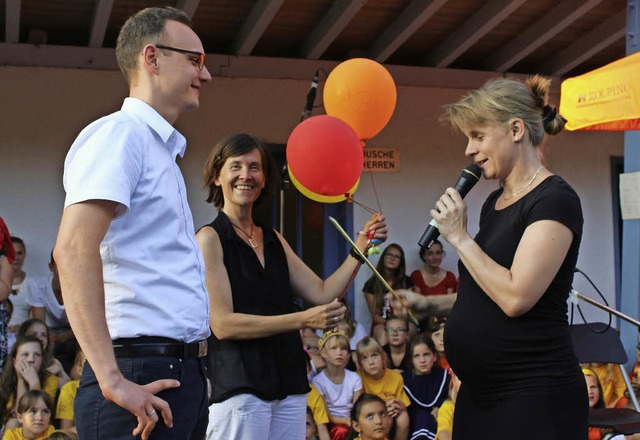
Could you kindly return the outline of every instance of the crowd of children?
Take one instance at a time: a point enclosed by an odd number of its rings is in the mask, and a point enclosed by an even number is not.
[[[447,408],[442,418],[444,427],[440,438],[450,437],[456,390],[452,388],[451,370],[441,367],[438,350],[429,332],[419,333],[409,341],[409,325],[405,319],[390,315],[385,323],[388,345],[383,348],[375,337],[365,336],[356,344],[355,350],[351,352],[350,337],[352,333],[342,326],[325,332],[317,341],[318,354],[322,360],[314,362],[309,347],[314,338],[309,334],[302,337],[308,352],[311,391],[308,397],[307,440],[379,439],[404,440],[435,439],[439,431],[439,409],[442,405]],[[435,336],[439,343],[444,328],[442,319],[434,328],[439,334]],[[318,364],[323,366],[314,369]]]
[[[308,328],[302,331],[303,344],[309,355],[310,365],[309,371],[312,390],[308,399],[308,440],[379,439],[407,440],[434,439],[439,435],[450,438],[456,390],[452,389],[451,371],[445,358],[443,336],[446,318],[435,317],[420,324],[425,328],[419,329],[405,319],[394,315],[385,298],[386,289],[373,276],[363,288],[372,316],[371,336],[363,336],[355,331],[353,319],[338,323],[337,328],[324,333],[319,339]],[[377,269],[392,287],[411,288],[411,279],[405,275],[405,258],[403,249],[398,244],[389,244],[381,254]],[[413,273],[414,280],[422,273],[421,286],[428,290],[431,285],[443,285],[443,289],[427,294],[449,294],[453,291],[450,273],[439,268],[444,255],[442,244],[438,243],[429,255],[420,254],[426,266],[421,273]],[[439,431],[439,408],[444,405],[447,409],[442,417],[444,428]]]
[[[443,339],[446,318],[436,317],[422,323],[422,329],[395,315],[384,298],[386,290],[373,276],[363,288],[373,319],[369,337],[357,326],[350,313],[334,329],[318,335],[309,329],[303,329],[301,333],[304,347],[308,354],[311,389],[308,399],[307,440],[377,439],[410,440],[444,438],[450,438],[456,389],[452,388],[451,372],[445,357]],[[423,278],[418,284],[428,291],[431,285],[443,285],[442,289],[427,294],[452,294],[451,273],[439,269],[444,255],[439,241],[429,255],[421,254],[425,266],[420,273],[412,274],[414,279]],[[405,275],[405,258],[403,249],[397,244],[389,244],[381,254],[378,269],[392,287],[412,287],[411,279]],[[443,415],[438,413],[441,406],[446,408]]]
[[[426,328],[416,330],[403,318],[387,313],[383,323],[385,346],[381,345],[378,338],[371,336],[347,313],[345,319],[321,335],[308,328],[301,330],[303,346],[308,356],[308,375],[311,389],[307,401],[306,440],[418,440],[422,439],[452,440],[455,404],[460,382],[447,363],[444,343],[445,317],[431,317]],[[73,405],[85,359],[80,349],[72,367],[68,372],[53,355],[48,326],[39,318],[26,319],[16,330],[16,335],[0,377],[0,420],[3,440],[76,439]],[[583,364],[583,370],[591,408],[622,408],[629,405],[629,396],[620,370],[614,364]],[[630,376],[636,395],[640,390],[640,354]],[[610,431],[591,427],[588,440],[610,439]],[[405,268],[400,260],[398,266]]]
[[[73,408],[73,404],[84,362],[84,355],[79,351],[69,375],[62,367],[61,363],[53,357],[49,342],[48,327],[44,322],[35,317],[22,323],[17,332],[17,336],[0,377],[0,419],[3,440],[76,439]]]

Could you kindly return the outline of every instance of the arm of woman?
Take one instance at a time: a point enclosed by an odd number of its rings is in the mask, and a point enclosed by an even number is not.
[[[445,295],[436,295],[424,296],[407,289],[395,289],[394,291],[406,306],[414,312],[420,318],[426,317],[430,315],[444,315],[448,314],[457,298],[457,294]],[[402,303],[391,293],[388,293],[387,296],[393,309],[395,315],[409,319],[409,317],[406,310]]]
[[[518,245],[511,267],[507,268],[500,265],[486,254],[467,232],[466,224],[467,220],[466,208],[458,192],[450,187],[435,205],[437,209],[431,210],[431,214],[438,223],[441,234],[456,250],[461,260],[474,279],[483,290],[503,311],[508,317],[517,317],[527,312],[537,303],[551,283],[561,266],[573,240],[573,232],[566,226],[554,220],[540,220],[528,225]],[[545,258],[534,258],[541,255]]]
[[[12,289],[13,275],[13,267],[5,255],[0,255],[0,301],[4,301],[8,298],[10,294]]]
[[[285,250],[292,287],[297,294],[312,304],[325,304],[339,297],[351,281],[354,272],[360,265],[355,258],[348,256],[340,267],[324,281],[317,276],[294,252],[282,236],[277,234]],[[385,242],[387,235],[387,229],[384,215],[374,214],[361,230],[366,233],[373,232],[377,238]],[[355,241],[356,246],[364,253],[368,243],[368,235],[360,233]]]
[[[233,297],[228,274],[223,261],[223,252],[219,237],[216,231],[210,227],[204,227],[195,235],[204,258],[206,277],[206,286],[209,294],[210,312],[210,325],[213,332],[218,339],[256,339],[299,329],[303,327],[320,328],[326,328],[334,324],[334,317],[341,318],[344,314],[344,306],[336,302],[295,313],[272,316],[264,316],[239,313],[235,313],[233,307]]]

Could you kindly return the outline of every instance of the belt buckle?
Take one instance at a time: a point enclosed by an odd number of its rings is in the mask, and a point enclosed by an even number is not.
[[[207,340],[202,340],[198,341],[198,358],[200,358],[206,356],[208,352],[208,347]]]

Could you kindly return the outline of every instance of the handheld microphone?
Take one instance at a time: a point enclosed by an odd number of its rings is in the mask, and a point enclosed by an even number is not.
[[[313,78],[310,89],[306,97],[306,103],[303,111],[301,117],[301,121],[306,119],[306,118],[310,117],[313,109],[313,105],[315,101],[318,87],[318,76],[319,72],[317,69]]]
[[[479,180],[482,175],[482,170],[477,164],[470,164],[463,170],[457,182],[454,187],[459,193],[463,199],[471,189]],[[418,243],[421,248],[430,248],[433,243],[440,234],[437,225],[437,223],[433,218],[424,233],[422,235]]]

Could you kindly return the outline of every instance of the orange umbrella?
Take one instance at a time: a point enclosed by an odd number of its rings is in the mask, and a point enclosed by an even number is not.
[[[580,76],[568,79],[562,82],[561,91],[560,112],[568,121],[565,127],[569,130],[596,130],[611,131],[640,130],[640,51]]]

